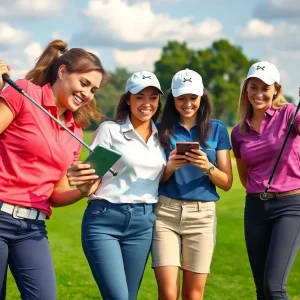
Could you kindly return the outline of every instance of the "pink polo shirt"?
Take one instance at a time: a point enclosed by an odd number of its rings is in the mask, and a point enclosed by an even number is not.
[[[5,100],[14,115],[14,119],[5,131],[0,136],[0,200],[7,203],[38,209],[42,211],[49,217],[51,213],[50,205],[48,200],[53,191],[54,185],[60,178],[66,174],[67,169],[72,163],[78,159],[81,148],[81,144],[43,112],[26,98],[11,87],[9,87],[0,93],[0,98]],[[50,84],[40,87],[26,80],[18,80],[17,84],[22,87],[24,91],[39,103],[54,116],[58,117],[52,89]],[[82,129],[75,124],[71,110],[66,112],[66,126],[82,139]]]
[[[235,157],[243,160],[246,164],[248,168],[248,177],[246,191],[248,193],[259,193],[264,192],[265,188],[270,177],[276,160],[286,136],[290,122],[294,114],[296,107],[292,104],[287,104],[276,110],[270,107],[266,112],[261,124],[259,133],[251,127],[249,120],[247,120],[248,133],[245,135],[241,135],[237,126],[233,128],[231,135],[232,147]],[[273,178],[268,192],[284,192],[300,188],[300,138],[298,134],[298,127],[300,123],[300,113],[298,113]]]

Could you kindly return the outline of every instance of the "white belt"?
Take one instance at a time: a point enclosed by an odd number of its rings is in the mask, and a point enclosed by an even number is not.
[[[0,209],[0,210],[9,214],[13,216],[14,218],[19,219],[24,219],[41,220],[45,220],[46,216],[44,213],[36,209],[28,208],[27,208],[20,206],[13,205],[6,203],[2,202],[2,206]]]

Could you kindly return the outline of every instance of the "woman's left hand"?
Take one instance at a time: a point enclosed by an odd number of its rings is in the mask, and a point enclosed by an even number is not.
[[[187,152],[185,153],[186,157],[186,161],[187,159],[190,163],[199,168],[204,172],[207,173],[212,164],[209,161],[206,153],[200,150],[196,149],[191,149],[192,152]]]

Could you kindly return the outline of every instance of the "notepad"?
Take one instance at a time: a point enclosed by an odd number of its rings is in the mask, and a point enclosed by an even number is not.
[[[95,169],[95,174],[102,178],[117,161],[121,158],[122,154],[114,150],[98,145],[94,148],[94,149],[84,161],[83,163],[87,163],[91,165],[91,168]]]

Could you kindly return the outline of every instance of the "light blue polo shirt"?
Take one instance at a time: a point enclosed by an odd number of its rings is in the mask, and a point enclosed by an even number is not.
[[[166,183],[160,184],[159,190],[159,194],[171,198],[187,201],[216,201],[219,199],[219,195],[217,194],[215,186],[207,175],[200,169],[195,166],[190,164],[183,167],[174,172],[170,178]],[[229,137],[225,124],[218,120],[212,119],[211,124],[211,129],[206,140],[209,147],[200,146],[200,150],[204,151],[207,155],[209,160],[212,164],[215,164],[217,151],[228,149],[231,149]],[[178,123],[174,131],[174,135],[170,140],[172,149],[165,150],[166,156],[168,158],[171,151],[174,150],[176,146],[176,142],[197,141],[197,126],[195,126],[189,131],[180,124]]]

